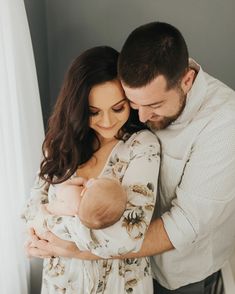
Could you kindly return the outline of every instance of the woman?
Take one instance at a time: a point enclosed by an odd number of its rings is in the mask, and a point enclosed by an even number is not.
[[[75,176],[87,178],[95,178],[99,176],[112,176],[119,180],[127,191],[127,207],[122,217],[113,226],[100,230],[91,230],[82,225],[78,217],[61,216],[57,217],[53,216],[47,220],[47,225],[51,231],[65,239],[75,242],[80,250],[89,251],[103,258],[109,258],[123,255],[131,251],[139,251],[153,213],[156,198],[159,164],[159,144],[155,136],[138,121],[138,115],[135,111],[131,110],[117,76],[117,66],[118,52],[110,47],[96,47],[86,51],[77,58],[69,69],[49,123],[49,128],[43,144],[43,152],[44,158],[41,164],[39,176],[24,214],[26,221],[30,222],[36,215],[41,204],[46,203],[55,197],[55,185]],[[103,259],[91,261],[85,261],[74,258],[71,252],[71,258],[57,257],[44,258],[42,293],[82,293],[118,293],[153,293],[150,264],[148,258],[136,259]],[[37,244],[32,242],[28,247],[29,251]]]

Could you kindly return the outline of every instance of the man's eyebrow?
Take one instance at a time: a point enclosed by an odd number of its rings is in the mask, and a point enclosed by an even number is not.
[[[127,101],[127,98],[124,98],[122,99],[110,107],[113,107],[118,105],[118,104],[124,101]],[[100,108],[90,105],[88,106],[91,108],[99,109]]]
[[[163,103],[165,101],[163,100],[160,101],[146,105],[149,106],[156,106]]]

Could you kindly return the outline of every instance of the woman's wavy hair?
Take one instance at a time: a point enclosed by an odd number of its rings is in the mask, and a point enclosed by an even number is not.
[[[89,94],[93,86],[117,79],[117,62],[119,54],[115,49],[107,46],[99,46],[86,51],[76,58],[68,70],[63,83],[52,114],[49,120],[47,133],[42,146],[43,158],[41,163],[39,177],[51,184],[61,183],[71,177],[76,171],[78,166],[88,161],[92,156],[100,147],[100,143],[96,134],[89,126]],[[131,134],[147,127],[138,120],[138,114],[136,110],[131,110],[129,118],[116,137],[123,140],[125,134]]]

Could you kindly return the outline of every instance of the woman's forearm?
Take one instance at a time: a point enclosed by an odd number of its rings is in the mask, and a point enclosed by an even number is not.
[[[27,252],[29,256],[34,256],[43,258],[49,256],[60,256],[72,258],[76,258],[84,260],[93,260],[104,259],[96,255],[95,255],[88,251],[80,251],[74,242],[62,240],[52,233],[48,231],[44,236],[36,237],[35,232],[30,236],[34,238],[34,244],[33,248],[28,248]],[[168,237],[163,224],[163,222],[160,218],[155,220],[151,223],[147,232],[140,251],[136,252],[137,253],[130,252],[124,255],[116,256],[111,257],[114,259],[137,258],[148,256],[156,255],[172,249],[174,248]],[[42,238],[46,242],[40,242]]]

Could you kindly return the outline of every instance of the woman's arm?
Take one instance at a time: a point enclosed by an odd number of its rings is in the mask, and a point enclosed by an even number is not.
[[[29,227],[33,227],[38,221],[40,219],[39,223],[43,224],[43,220],[42,222],[44,212],[43,207],[44,204],[48,203],[48,194],[49,184],[44,181],[43,181],[37,176],[34,183],[33,187],[30,192],[30,196],[26,203],[22,213],[21,217],[26,223],[28,228]]]
[[[29,244],[27,244],[26,251],[28,256],[32,256],[41,258],[45,258],[49,256],[61,256],[71,258],[76,258],[86,260],[95,260],[102,258],[87,251],[80,251],[74,242],[66,241],[59,238],[51,232],[47,232],[41,236],[42,240],[38,237],[32,229],[30,234],[32,242]],[[169,239],[164,227],[162,220],[160,218],[155,220],[150,224],[149,228],[145,237],[141,248],[139,252],[133,253],[131,252],[125,255],[119,256],[112,257],[116,259],[131,258],[136,258],[155,255],[169,250],[173,249],[173,246]]]

